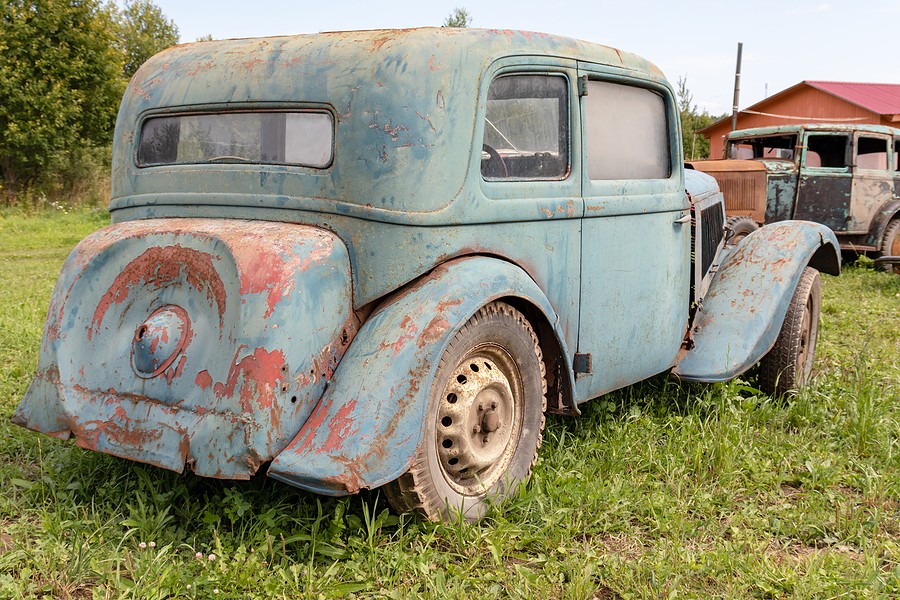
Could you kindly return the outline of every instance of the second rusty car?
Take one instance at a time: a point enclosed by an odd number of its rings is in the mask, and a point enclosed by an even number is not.
[[[322,494],[343,495],[383,485],[393,506],[439,519],[459,513],[474,520],[528,476],[538,456],[546,412],[578,415],[581,403],[665,371],[689,381],[726,381],[761,363],[761,383],[775,393],[803,384],[812,369],[820,299],[818,270],[839,273],[838,243],[827,227],[790,221],[762,228],[734,249],[723,247],[723,199],[712,177],[683,170],[677,103],[672,88],[657,68],[637,56],[585,42],[527,32],[419,29],[338,33],[189,44],[167,50],[148,61],[129,83],[115,132],[111,210],[113,224],[82,241],[66,261],[52,296],[36,376],[13,418],[16,423],[100,452],[209,477],[245,480],[261,470],[283,482]]]
[[[725,196],[726,208],[732,220],[729,224],[736,238],[742,237],[760,225],[790,219],[802,219],[824,224],[835,232],[845,255],[851,257],[866,253],[874,258],[900,256],[900,129],[878,125],[826,123],[784,125],[734,131],[726,139],[726,160],[691,161],[690,166],[715,176]],[[900,263],[892,268],[900,274]]]

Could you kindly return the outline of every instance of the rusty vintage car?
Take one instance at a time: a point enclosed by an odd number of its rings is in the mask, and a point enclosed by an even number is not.
[[[864,253],[892,265],[896,273],[900,273],[900,264],[887,260],[888,256],[900,256],[900,129],[876,125],[825,124],[821,123],[767,127],[735,131],[727,136],[725,151],[727,160],[691,161],[689,166],[714,176],[725,196],[726,208],[730,216],[729,228],[737,240],[762,224],[792,219],[808,220],[824,224],[835,232],[846,257],[853,258]]]
[[[677,103],[671,86],[653,64],[629,53],[570,39],[517,31],[417,29],[335,33],[186,44],[165,51],[145,63],[127,87],[115,131],[110,211],[114,223],[83,240],[67,259],[52,295],[36,375],[13,418],[16,423],[96,451],[207,477],[245,480],[261,470],[283,482],[321,494],[344,495],[382,486],[392,505],[440,519],[461,513],[473,521],[529,475],[538,455],[546,412],[576,415],[584,401],[666,371],[688,381],[727,381],[762,362],[761,384],[774,393],[802,384],[810,374],[816,343],[820,271],[840,273],[836,237],[822,225],[788,221],[759,229],[736,248],[723,247],[723,199],[712,177],[683,168]]]

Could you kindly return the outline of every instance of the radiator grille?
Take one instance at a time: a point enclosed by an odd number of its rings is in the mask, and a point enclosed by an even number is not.
[[[701,209],[700,214],[702,237],[702,276],[706,275],[715,256],[719,244],[724,236],[724,231],[725,215],[722,203],[717,202],[707,208]]]
[[[764,174],[756,172],[716,172],[710,174],[714,176],[724,196],[728,211],[755,211],[759,198],[766,198],[766,179]]]

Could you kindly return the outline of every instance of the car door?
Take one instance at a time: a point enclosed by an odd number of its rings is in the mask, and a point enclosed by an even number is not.
[[[866,132],[857,132],[854,136],[853,175],[851,190],[849,217],[846,232],[851,233],[868,233],[872,219],[880,208],[894,196],[894,174],[889,167],[889,151],[891,140],[890,136]]]
[[[850,134],[845,132],[807,131],[804,135],[804,141],[801,158],[799,183],[793,218],[821,223],[838,232],[846,231],[849,220],[852,174],[849,164],[850,150]]]
[[[689,208],[685,192],[680,144],[676,144],[678,115],[670,88],[659,81],[630,79],[610,67],[579,63],[583,164],[582,186],[585,208],[582,230],[581,304],[578,347],[583,372],[576,373],[576,386],[579,400],[588,399],[669,369],[674,363],[683,338],[688,317],[690,265],[690,219],[683,219]]]

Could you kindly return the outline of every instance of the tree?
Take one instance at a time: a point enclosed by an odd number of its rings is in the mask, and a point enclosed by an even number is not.
[[[472,24],[474,20],[468,11],[464,8],[456,7],[453,11],[444,21],[442,27],[462,28],[467,28]]]
[[[708,139],[697,132],[716,121],[718,117],[710,116],[707,111],[699,112],[694,104],[692,95],[688,89],[686,77],[679,77],[677,83],[677,93],[679,105],[683,147],[685,160],[709,158],[710,143]]]
[[[130,78],[147,59],[162,50],[179,42],[179,31],[174,21],[166,17],[160,8],[150,0],[127,0],[122,11],[118,16],[119,47],[124,56],[123,72],[126,79]]]
[[[111,12],[96,0],[0,0],[0,171],[8,188],[15,189],[34,180],[55,154],[82,144],[101,145],[109,142],[124,84],[122,77],[123,56],[116,49],[114,34],[116,29]]]

